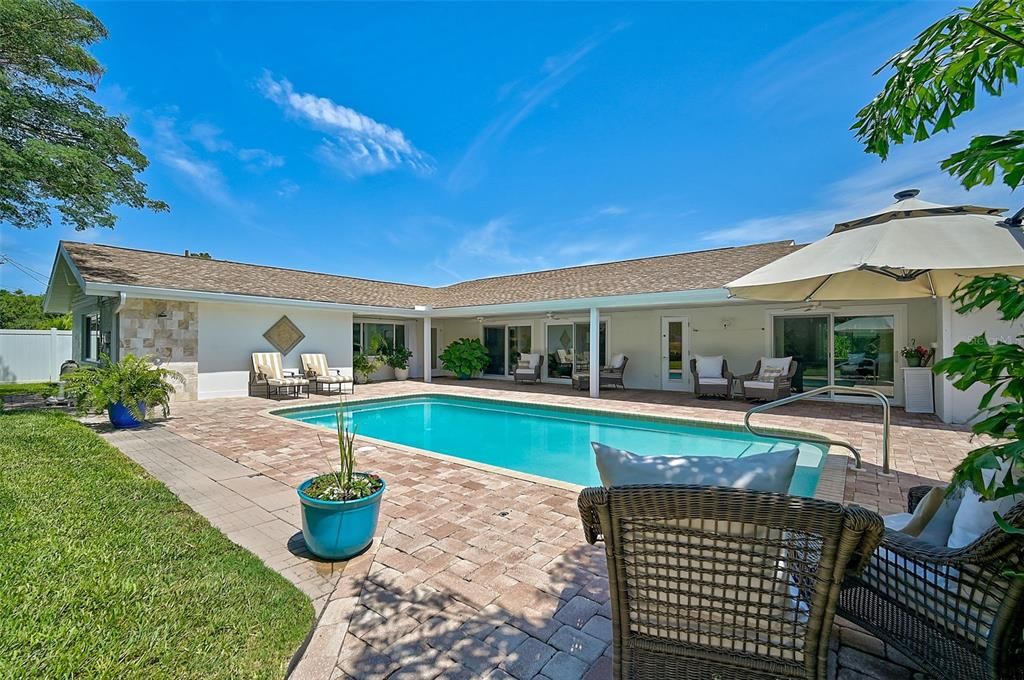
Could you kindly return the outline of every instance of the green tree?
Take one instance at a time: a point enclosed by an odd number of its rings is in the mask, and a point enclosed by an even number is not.
[[[12,291],[0,289],[0,328],[7,329],[43,329],[56,328],[62,330],[71,330],[71,318],[69,314],[48,314],[43,311],[43,295],[26,294],[20,289]]]
[[[50,225],[53,209],[78,231],[97,226],[112,227],[117,219],[111,208],[116,204],[167,211],[166,203],[148,198],[146,185],[136,177],[149,165],[136,140],[126,132],[127,118],[107,115],[105,109],[90,98],[104,69],[86,48],[107,36],[106,28],[91,12],[67,0],[0,0],[0,220],[24,229]]]
[[[925,29],[911,45],[891,58],[876,74],[891,69],[892,73],[881,92],[859,112],[852,128],[867,151],[886,158],[892,144],[900,144],[909,136],[916,142],[953,127],[957,117],[975,108],[978,88],[992,96],[1001,96],[1006,86],[1017,84],[1018,71],[1024,64],[1024,4],[1018,0],[984,0],[973,7],[960,9]],[[1011,130],[1003,134],[975,136],[966,148],[941,161],[940,167],[957,178],[968,189],[978,185],[991,185],[999,175],[1005,184],[1014,189],[1024,181],[1024,130]]]

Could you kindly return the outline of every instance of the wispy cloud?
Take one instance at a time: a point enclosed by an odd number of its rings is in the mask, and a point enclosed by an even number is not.
[[[464,189],[476,182],[482,172],[482,156],[489,147],[499,144],[543,103],[569,83],[580,72],[583,59],[614,34],[626,28],[627,24],[618,24],[611,28],[591,36],[567,53],[550,57],[543,63],[540,79],[525,88],[521,85],[526,79],[519,79],[503,86],[499,92],[499,99],[510,99],[514,103],[498,115],[477,135],[448,177],[448,187],[455,192]]]
[[[384,172],[406,166],[418,172],[430,173],[435,165],[430,156],[416,148],[401,130],[379,122],[355,110],[314,94],[297,92],[290,81],[283,78],[276,80],[269,71],[264,73],[258,84],[261,93],[291,115],[332,136],[323,140],[317,152],[322,159],[353,177]]]
[[[1008,107],[1001,114],[976,118],[962,128],[921,143],[895,147],[888,162],[874,164],[827,186],[820,196],[812,197],[813,203],[821,207],[747,219],[735,225],[707,231],[702,237],[704,241],[716,244],[740,244],[784,239],[811,240],[827,235],[836,223],[863,216],[894,202],[893,193],[908,188],[920,188],[922,200],[946,204],[971,204],[1006,208],[1020,203],[1005,186],[978,187],[968,193],[957,181],[939,169],[939,162],[955,150],[964,147],[971,137],[984,131],[1003,131],[1013,122],[1006,112],[1016,115],[1017,107]]]
[[[255,172],[267,170],[283,166],[285,161],[283,157],[272,153],[264,149],[252,147],[238,148],[230,141],[225,138],[222,129],[208,122],[200,121],[191,125],[188,137],[210,153],[224,153],[232,155],[245,165],[248,170]]]
[[[158,159],[173,170],[194,190],[212,202],[226,208],[238,208],[238,203],[229,190],[223,174],[214,162],[201,158],[177,130],[175,118],[168,116],[157,116],[152,121],[153,141]]]
[[[291,180],[285,179],[280,182],[276,191],[276,195],[283,198],[288,198],[292,196],[300,190],[300,186]]]
[[[281,156],[273,154],[263,149],[257,148],[243,148],[238,150],[237,155],[238,159],[246,164],[247,168],[254,170],[262,170],[280,167],[284,164],[284,160]]]

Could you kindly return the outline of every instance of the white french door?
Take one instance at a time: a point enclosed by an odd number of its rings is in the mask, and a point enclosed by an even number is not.
[[[689,325],[687,317],[663,317],[661,321],[662,325],[661,334],[661,385],[663,390],[687,391],[691,389],[691,379],[688,365],[689,355]]]

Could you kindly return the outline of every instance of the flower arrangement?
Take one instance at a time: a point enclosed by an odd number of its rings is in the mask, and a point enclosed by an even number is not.
[[[902,348],[900,353],[909,366],[926,366],[932,355],[931,350],[923,346],[911,344]]]

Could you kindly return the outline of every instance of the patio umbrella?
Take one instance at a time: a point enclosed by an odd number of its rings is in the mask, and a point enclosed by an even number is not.
[[[893,299],[948,296],[965,277],[996,273],[1007,273],[1024,277],[1024,238],[1020,226],[1022,212],[1009,221],[1000,217],[1005,210],[970,205],[948,206],[918,200],[918,189],[897,192],[895,204],[862,218],[837,224],[830,235],[725,285],[732,296],[770,301],[824,301]]]
[[[894,327],[894,321],[892,316],[857,316],[836,324],[834,328],[835,331],[850,332],[865,331],[863,332],[891,331]]]

